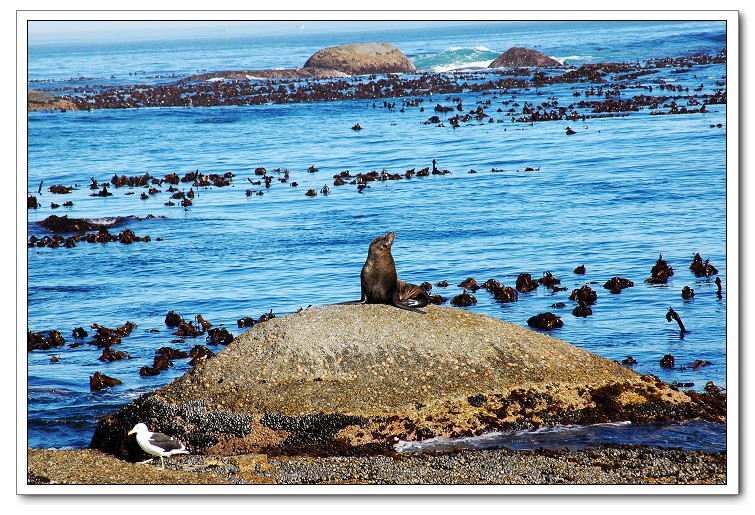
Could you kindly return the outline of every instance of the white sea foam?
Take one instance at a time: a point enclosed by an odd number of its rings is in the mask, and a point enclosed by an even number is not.
[[[90,219],[89,221],[95,224],[109,226],[114,225],[118,219],[119,218],[111,217],[107,217],[103,218],[98,218]]]
[[[592,56],[569,55],[571,56],[560,57],[552,56],[552,58],[558,61],[562,64],[567,64],[570,62],[575,62],[592,61]]]
[[[455,46],[447,48],[444,52],[456,52],[462,50],[466,50],[471,49],[476,51],[487,52],[496,52],[496,51],[484,46],[480,45],[479,46],[469,47]]]
[[[431,68],[431,71],[437,73],[442,73],[454,71],[477,70],[482,69],[486,69],[493,60],[484,60],[486,61],[481,61],[465,63],[458,62],[435,66]]]
[[[511,441],[516,441],[523,438],[532,440],[535,445],[538,437],[544,437],[557,434],[578,434],[582,432],[608,427],[620,427],[632,425],[630,421],[621,421],[617,422],[604,423],[587,426],[581,425],[561,425],[544,427],[532,430],[525,430],[502,432],[491,432],[471,437],[453,438],[435,437],[419,441],[399,441],[393,446],[397,452],[410,453],[416,453],[428,451],[438,451],[456,449],[485,449],[496,448],[506,445]]]

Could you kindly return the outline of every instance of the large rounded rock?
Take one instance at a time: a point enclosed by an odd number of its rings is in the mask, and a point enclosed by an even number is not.
[[[395,46],[385,43],[376,42],[372,43],[350,44],[325,48],[315,53],[305,62],[304,69],[312,67],[334,69],[350,75],[358,75],[384,73],[414,73],[416,69],[409,59]]]
[[[297,452],[382,452],[398,439],[415,440],[436,436],[468,436],[489,431],[569,423],[583,424],[621,420],[648,421],[700,417],[718,421],[725,406],[715,406],[698,395],[676,391],[652,376],[642,376],[625,367],[545,334],[461,309],[430,306],[424,315],[383,305],[331,305],[311,308],[261,323],[240,336],[219,353],[166,386],[101,419],[91,446],[135,461],[143,456],[126,434],[136,422],[146,422],[151,430],[176,435],[194,451],[218,454]]]
[[[78,107],[76,105],[69,101],[39,90],[27,89],[27,110],[30,111],[48,110],[73,111],[77,111]]]
[[[512,47],[497,58],[487,68],[515,67],[542,67],[561,66],[562,63],[538,51],[522,47]]]

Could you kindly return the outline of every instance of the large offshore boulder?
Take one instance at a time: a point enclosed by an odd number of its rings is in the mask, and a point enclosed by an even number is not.
[[[560,424],[584,424],[630,420],[636,423],[694,418],[725,422],[725,400],[676,390],[652,376],[643,376],[617,363],[540,332],[461,309],[430,305],[423,314],[384,305],[326,305],[268,320],[248,330],[215,355],[171,383],[140,398],[115,413],[101,417],[90,447],[134,461],[144,456],[127,433],[137,422],[145,422],[151,430],[175,435],[194,452],[221,455],[305,452],[336,454],[389,452],[397,440],[420,440],[436,436],[455,437],[476,435],[491,431],[530,428]]]
[[[371,43],[349,44],[325,48],[315,53],[305,62],[304,69],[313,67],[320,68],[334,69],[350,75],[378,74],[391,73],[415,73],[416,69],[410,60],[395,46],[387,43],[375,42]]]
[[[75,111],[79,110],[77,106],[70,101],[63,99],[51,94],[39,90],[27,89],[27,111],[51,110],[68,111]]]
[[[522,47],[512,47],[502,54],[487,66],[490,68],[515,67],[544,67],[561,66],[562,63],[538,51]]]

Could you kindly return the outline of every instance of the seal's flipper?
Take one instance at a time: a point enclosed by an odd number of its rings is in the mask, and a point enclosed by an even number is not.
[[[429,299],[424,291],[419,288],[418,286],[398,280],[398,287],[391,301],[391,305],[399,308],[424,314],[426,312],[416,309],[428,305]]]
[[[412,300],[407,301],[396,301],[392,303],[393,306],[410,311],[417,312],[417,313],[426,314],[426,312],[417,308],[422,307],[427,304],[414,304]]]
[[[398,280],[397,291],[398,302],[413,307],[424,307],[428,305],[431,299],[425,291],[417,285]]]
[[[354,305],[365,304],[365,301],[363,300],[359,300],[355,301],[350,301],[337,303],[337,305]]]
[[[354,305],[363,304],[367,303],[367,297],[363,292],[360,300],[352,301],[337,303],[339,305]]]

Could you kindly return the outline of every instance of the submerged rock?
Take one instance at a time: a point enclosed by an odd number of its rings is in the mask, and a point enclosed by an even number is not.
[[[465,310],[429,305],[424,315],[384,305],[326,305],[261,322],[236,338],[228,346],[169,384],[100,419],[90,447],[134,461],[144,457],[125,435],[138,422],[145,422],[151,430],[167,433],[186,443],[193,453],[226,455],[261,452],[267,453],[370,454],[388,452],[398,439],[409,441],[439,436],[450,437],[469,436],[491,431],[570,423],[583,424],[624,420],[643,422],[697,417],[717,421],[725,420],[725,402],[709,403],[702,393],[694,397],[673,389],[653,376],[642,376],[619,364],[527,328]]]
[[[304,65],[304,69],[315,67],[333,69],[351,75],[395,73],[415,73],[416,69],[409,59],[395,46],[387,43],[374,42],[370,43],[349,44],[324,48],[311,56]]]
[[[512,47],[502,54],[491,63],[487,68],[516,67],[540,67],[561,66],[562,63],[538,51],[522,47]]]

